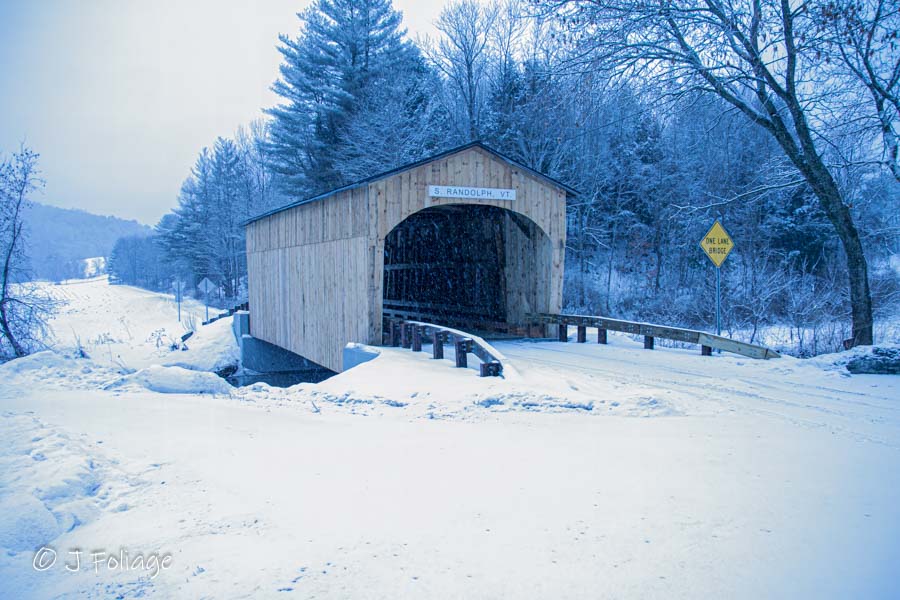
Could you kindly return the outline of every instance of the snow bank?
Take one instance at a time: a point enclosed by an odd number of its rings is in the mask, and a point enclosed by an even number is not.
[[[71,358],[53,351],[47,350],[9,361],[0,365],[0,377],[7,379],[24,375],[32,374],[39,371],[45,374],[51,371],[65,371],[74,367],[75,360]]]
[[[874,353],[880,354],[886,351],[891,354],[900,353],[900,344],[879,344],[876,346],[858,346],[846,351],[835,353],[816,356],[805,360],[806,364],[814,366],[827,371],[832,371],[836,370],[843,371],[847,369],[849,363],[863,359],[872,358]]]
[[[493,343],[495,356],[503,357],[503,377],[479,377],[477,367],[481,362],[473,357],[467,369],[455,369],[453,347],[445,346],[445,360],[432,360],[427,344],[419,354],[401,348],[383,347],[370,349],[378,354],[375,358],[315,385],[302,384],[283,392],[264,388],[240,390],[243,396],[256,402],[272,400],[278,405],[283,394],[296,400],[312,399],[316,411],[327,405],[360,414],[401,414],[415,417],[472,419],[481,414],[522,412],[569,413],[633,417],[671,417],[696,412],[698,405],[692,394],[665,389],[638,380],[627,386],[611,382],[605,373],[597,373],[611,356],[647,362],[646,374],[652,373],[650,357],[668,357],[668,349],[648,355],[641,345],[622,339],[628,345],[623,348],[582,344],[560,344],[555,342],[503,341]],[[678,352],[673,356],[701,367],[708,364],[693,353]]]
[[[189,370],[181,367],[154,365],[123,377],[106,386],[106,390],[132,386],[136,386],[160,393],[213,394],[222,394],[229,395],[233,388],[223,379],[213,373]]]
[[[120,376],[123,370],[108,367],[87,359],[70,357],[53,351],[44,351],[9,361],[0,365],[0,381],[26,389],[30,389],[37,386],[70,389],[76,388],[87,389],[98,389],[112,379]]]
[[[285,392],[297,399],[309,398],[314,403],[316,411],[326,404],[360,414],[382,414],[397,413],[400,408],[404,415],[431,418],[465,418],[482,412],[597,412],[646,416],[680,414],[659,402],[616,402],[620,395],[608,399],[592,394],[579,393],[567,384],[557,385],[551,372],[526,380],[500,350],[494,349],[491,354],[504,360],[504,377],[480,377],[477,368],[481,361],[473,357],[467,369],[455,368],[453,349],[445,346],[445,360],[433,360],[428,349],[420,353],[413,353],[408,350],[388,347],[374,348],[358,345],[378,355],[370,360],[316,385],[300,384]],[[244,395],[257,401],[276,398],[280,393],[275,390],[241,390]]]
[[[238,365],[240,358],[240,350],[235,339],[232,329],[232,318],[223,318],[205,326],[200,326],[195,332],[193,336],[184,343],[185,350],[176,350],[162,357],[159,363],[165,366],[175,366],[198,371],[219,371],[227,367]]]
[[[0,548],[12,553],[32,551],[37,547],[50,542],[60,535],[94,519],[98,513],[103,488],[98,461],[91,457],[82,443],[71,439],[68,434],[48,426],[31,415],[15,415],[7,413],[0,422],[3,431],[0,437]]]
[[[0,497],[0,543],[0,547],[11,552],[21,552],[34,549],[58,536],[61,532],[58,522],[51,512],[36,498],[27,494]]]

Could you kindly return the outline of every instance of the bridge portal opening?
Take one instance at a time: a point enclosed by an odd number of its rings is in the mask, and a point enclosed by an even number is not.
[[[394,228],[384,241],[383,314],[387,316],[426,321],[486,333],[526,334],[527,314],[548,311],[549,293],[548,283],[552,267],[550,240],[533,221],[517,213],[498,207],[467,204],[434,206],[414,213]]]

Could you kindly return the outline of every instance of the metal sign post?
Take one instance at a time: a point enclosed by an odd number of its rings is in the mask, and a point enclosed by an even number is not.
[[[716,331],[717,335],[721,335],[721,267],[733,248],[734,244],[730,236],[717,219],[700,242],[700,246],[716,267]]]
[[[716,267],[716,334],[721,336],[721,267]]]
[[[205,277],[198,285],[199,290],[204,293],[205,297],[205,301],[206,315],[205,322],[209,322],[209,295],[210,291],[214,290],[216,286],[212,281]]]
[[[178,318],[179,324],[181,321],[181,305],[184,291],[186,287],[186,283],[182,280],[178,279],[174,279],[172,285],[174,292],[177,305],[178,313]]]

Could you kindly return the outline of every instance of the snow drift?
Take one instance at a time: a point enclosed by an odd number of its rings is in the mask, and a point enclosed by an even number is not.
[[[230,394],[233,388],[224,380],[213,373],[189,370],[181,367],[154,365],[128,375],[107,385],[105,389],[113,389],[131,386],[137,386],[154,392],[170,394]]]

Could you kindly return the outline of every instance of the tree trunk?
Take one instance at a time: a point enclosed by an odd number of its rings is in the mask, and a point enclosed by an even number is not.
[[[9,342],[14,354],[17,358],[25,356],[27,353],[19,343],[11,329],[5,302],[0,302],[0,329]]]
[[[579,307],[585,307],[586,303],[586,286],[585,281],[587,274],[586,246],[584,233],[586,229],[586,208],[582,206],[580,218],[580,231],[578,232],[579,260]]]
[[[5,250],[3,259],[2,280],[0,291],[0,330],[9,343],[16,357],[26,356],[27,352],[18,341],[12,329],[9,312],[7,308],[10,301],[10,291],[13,261],[17,246],[21,241],[22,225],[20,218],[20,208],[24,200],[24,195],[27,183],[20,188],[12,217],[11,237]]]
[[[852,329],[852,346],[874,344],[873,325],[873,312],[868,277],[867,262],[860,237],[849,209],[844,203],[839,188],[821,158],[811,150],[805,153],[776,135],[787,155],[806,180],[834,228],[842,244],[847,261],[851,309]]]
[[[611,304],[610,300],[611,292],[611,283],[616,255],[617,241],[617,222],[614,217],[613,221],[608,263],[607,268],[606,294],[605,303],[606,315],[611,314]]]
[[[835,228],[843,246],[846,257],[849,281],[852,323],[852,346],[865,345],[872,345],[874,341],[873,328],[873,311],[867,271],[867,262],[858,231],[853,222],[849,209],[842,201],[839,194],[823,192],[817,195],[829,219]]]
[[[852,328],[852,345],[872,345],[874,341],[873,330],[873,314],[866,259],[858,232],[849,209],[844,203],[842,195],[830,171],[816,150],[813,139],[796,96],[792,95],[785,99],[793,117],[795,134],[793,134],[783,121],[773,117],[770,130],[791,161],[809,185],[834,228],[842,244],[846,256],[850,293]],[[764,101],[765,97],[760,95],[760,100]]]

